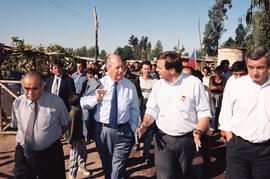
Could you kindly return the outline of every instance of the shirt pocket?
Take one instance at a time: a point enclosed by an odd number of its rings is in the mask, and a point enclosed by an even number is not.
[[[183,118],[184,120],[188,120],[190,117],[190,112],[192,105],[192,101],[189,99],[182,97],[183,98],[179,101],[181,102],[178,102],[176,106],[179,113]]]

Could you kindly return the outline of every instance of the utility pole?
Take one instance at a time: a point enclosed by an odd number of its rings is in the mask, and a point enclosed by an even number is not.
[[[94,15],[95,25],[95,59],[96,63],[99,55],[98,44],[98,24],[96,10],[95,6],[93,6]]]
[[[198,20],[198,25],[199,39],[200,45],[200,49],[202,49],[201,37],[200,28],[200,17]]]
[[[180,42],[180,38],[178,36],[177,45],[177,51],[179,55],[181,55]]]

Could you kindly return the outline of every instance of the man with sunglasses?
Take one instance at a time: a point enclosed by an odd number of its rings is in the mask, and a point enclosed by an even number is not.
[[[65,171],[64,158],[62,146],[60,139],[62,135],[67,129],[69,125],[70,117],[66,107],[62,99],[61,98],[43,90],[44,90],[43,80],[38,72],[32,71],[27,73],[26,73],[22,80],[22,83],[24,94],[17,98],[13,103],[12,112],[11,127],[18,128],[16,139],[17,145],[15,152],[15,165],[14,172],[16,178],[21,179],[27,178],[28,179],[37,178],[46,179],[44,178],[57,179],[65,179]]]

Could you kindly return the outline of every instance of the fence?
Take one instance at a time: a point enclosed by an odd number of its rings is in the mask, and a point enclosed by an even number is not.
[[[18,87],[14,85],[19,84],[21,84],[21,81],[15,80],[0,80],[0,134],[16,134],[16,131],[12,131],[8,129],[10,129],[11,122],[11,118],[10,113],[11,115],[12,104],[15,98],[17,98],[19,94]],[[13,84],[12,86],[6,85],[8,84]]]

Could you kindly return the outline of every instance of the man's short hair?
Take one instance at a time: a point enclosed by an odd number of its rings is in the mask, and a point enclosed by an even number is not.
[[[211,72],[211,70],[209,66],[204,66],[203,68],[203,72],[206,68],[208,74],[212,73]]]
[[[182,71],[182,61],[179,55],[175,52],[171,51],[168,51],[163,53],[159,56],[158,60],[165,60],[165,68],[168,70],[172,68],[173,68],[177,71],[175,72],[181,73]]]
[[[260,46],[258,47],[253,48],[247,53],[247,57],[246,60],[250,59],[253,60],[257,60],[263,57],[264,56],[265,56],[267,63],[268,68],[270,65],[270,53],[267,48],[263,47],[264,46]]]
[[[220,65],[223,66],[226,64],[230,65],[229,64],[229,60],[225,59],[221,61]]]
[[[90,74],[94,75],[98,72],[96,70],[92,68],[88,68],[86,71],[86,73],[90,73]]]
[[[63,63],[59,60],[53,60],[52,63],[52,67],[55,66],[59,66],[63,68]]]
[[[235,72],[243,71],[247,72],[247,68],[246,63],[245,61],[237,61],[233,63],[232,67],[232,71]]]
[[[224,67],[222,65],[218,65],[220,66],[217,66],[215,70],[216,72],[220,71],[224,71]]]
[[[74,106],[78,106],[80,103],[80,95],[79,95],[75,93],[76,94],[74,94],[71,96],[70,96],[69,100],[68,100],[71,105]]]
[[[35,76],[39,77],[40,81],[40,86],[43,86],[44,82],[43,78],[39,72],[35,71],[29,71],[25,73],[25,74],[21,80],[21,82],[23,82],[24,78],[28,76]]]
[[[152,65],[150,61],[143,61],[140,65],[140,69],[141,69],[143,65],[149,65],[151,69],[152,67]]]

